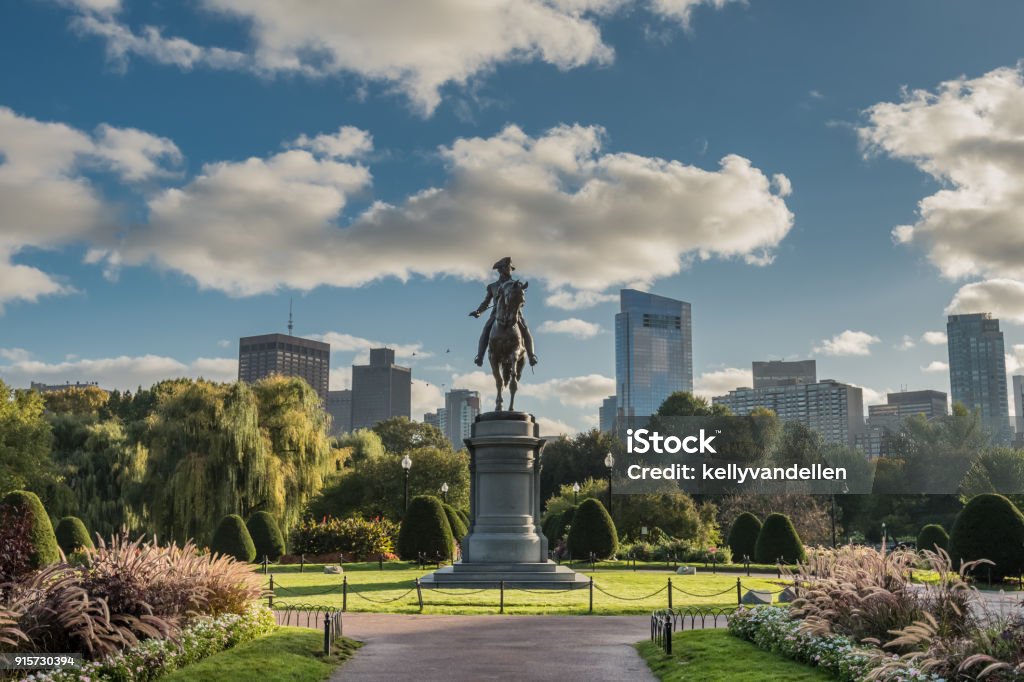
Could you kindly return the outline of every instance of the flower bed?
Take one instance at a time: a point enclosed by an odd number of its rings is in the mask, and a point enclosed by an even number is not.
[[[214,618],[200,617],[182,629],[177,639],[149,639],[97,661],[86,662],[80,669],[45,673],[36,673],[24,678],[24,682],[148,682],[158,679],[169,672],[197,662],[213,654],[268,634],[276,628],[272,612],[264,606],[253,605],[242,614],[225,614]]]

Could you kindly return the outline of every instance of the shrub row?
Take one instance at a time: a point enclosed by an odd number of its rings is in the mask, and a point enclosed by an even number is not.
[[[170,672],[195,663],[209,656],[237,645],[271,633],[276,628],[273,613],[264,606],[253,605],[241,614],[226,614],[213,618],[199,618],[182,630],[177,640],[163,639],[150,639],[98,661],[87,662],[80,669],[63,671],[35,673],[24,679],[30,682],[79,682],[84,679],[93,682],[150,682],[158,679]]]
[[[360,517],[341,519],[327,517],[320,521],[305,520],[292,530],[290,537],[292,553],[313,554],[325,554],[337,552],[351,553],[359,560],[376,559],[378,555],[393,553],[398,532],[398,525],[386,519],[364,519]]]

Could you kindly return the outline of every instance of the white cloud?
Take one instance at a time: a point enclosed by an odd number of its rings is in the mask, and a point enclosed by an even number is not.
[[[269,292],[281,286],[307,290],[320,285],[359,286],[379,278],[447,275],[483,279],[490,274],[480,253],[508,254],[529,268],[520,273],[540,278],[556,291],[568,286],[595,292],[617,284],[634,283],[639,272],[651,281],[678,273],[692,259],[739,258],[759,266],[771,261],[773,248],[788,234],[793,217],[771,179],[740,156],[725,156],[718,170],[710,171],[668,160],[625,153],[600,153],[604,131],[596,127],[559,126],[536,138],[511,125],[491,138],[459,139],[439,152],[450,168],[446,185],[425,190],[396,205],[377,203],[343,229],[337,226],[349,196],[369,185],[368,170],[296,149],[262,159],[210,164],[184,188],[167,190],[149,201],[150,225],[130,233],[113,257],[131,265],[149,262],[187,274],[202,286],[241,295]],[[587,243],[587,249],[534,249],[532,244],[549,243]],[[512,229],[519,235],[510,246],[505,236]]]
[[[581,430],[572,426],[565,422],[541,416],[536,418],[539,426],[539,430],[542,436],[573,435]]]
[[[700,6],[708,6],[717,9],[721,9],[731,2],[742,3],[746,0],[652,0],[651,5],[653,11],[667,18],[675,20],[688,29],[691,24],[693,11]]]
[[[520,384],[517,396],[524,396],[543,401],[553,398],[558,400],[563,405],[576,408],[595,408],[609,395],[614,393],[615,381],[611,378],[595,374],[574,377],[553,379],[538,383],[524,382]],[[478,370],[467,374],[453,375],[451,385],[478,391],[489,401],[493,396],[495,389],[493,377],[488,373]]]
[[[996,317],[1011,323],[1024,324],[1024,282],[1002,278],[998,278],[965,285],[959,289],[946,309],[946,313],[969,313],[986,312],[991,313]]]
[[[926,331],[921,337],[922,342],[929,345],[947,345],[947,336],[945,331]]]
[[[372,136],[365,131],[351,126],[342,126],[336,134],[320,134],[311,138],[304,134],[300,135],[291,145],[296,148],[303,148],[331,158],[339,159],[360,157],[370,152],[373,147]]]
[[[388,348],[395,351],[396,359],[426,358],[432,357],[433,353],[424,350],[421,343],[407,344],[394,344],[371,340],[340,332],[331,331],[321,334],[310,334],[308,338],[330,344],[332,353],[347,352],[353,352],[363,354],[374,348]]]
[[[351,365],[346,365],[341,367],[332,367],[329,372],[329,390],[340,390],[351,389]]]
[[[921,368],[922,372],[939,373],[946,372],[950,369],[948,363],[936,360],[931,362],[926,366]]]
[[[822,340],[821,345],[814,348],[814,352],[834,356],[863,356],[870,355],[870,346],[881,341],[878,337],[862,331],[846,330],[830,339]]]
[[[22,362],[30,360],[32,356],[31,352],[22,348],[0,348],[0,358],[14,362]]]
[[[1007,374],[1011,374],[1018,373],[1018,371],[1024,369],[1024,344],[1016,344],[1011,347],[1011,352],[1005,355],[1006,366]]]
[[[904,335],[900,343],[895,346],[898,350],[908,350],[914,348],[916,344],[912,337],[908,335]]]
[[[436,411],[439,407],[443,407],[445,403],[444,396],[439,387],[433,384],[414,378],[412,382],[411,393],[411,410],[412,418],[417,421],[421,421],[424,413]]]
[[[116,224],[116,215],[86,175],[90,168],[106,168],[128,183],[163,174],[163,163],[174,163],[181,157],[177,149],[169,140],[131,129],[120,129],[101,124],[93,136],[60,123],[48,123],[20,116],[8,108],[0,107],[0,227],[0,312],[5,302],[14,300],[35,301],[41,296],[72,293],[75,289],[56,275],[13,262],[19,252],[28,248],[54,248],[73,241],[101,239],[112,234]]]
[[[883,391],[879,391],[868,387],[855,384],[849,384],[862,390],[862,403],[865,409],[865,414],[867,405],[883,404],[887,402],[887,393],[891,392],[891,389],[887,389]]]
[[[899,103],[879,103],[867,109],[867,124],[858,131],[868,154],[883,154],[909,162],[941,183],[943,188],[919,202],[919,218],[914,224],[895,227],[893,234],[898,242],[920,245],[943,274],[953,279],[970,276],[1024,279],[1024,235],[1019,218],[1024,212],[1024,137],[1021,126],[1024,114],[1024,63],[1012,68],[1000,68],[973,79],[963,77],[940,84],[936,91],[907,90]]]
[[[615,294],[607,294],[595,291],[572,291],[561,289],[552,293],[544,300],[548,306],[568,310],[574,310],[592,307],[601,303],[618,301],[619,296]]]
[[[141,356],[121,356],[109,358],[79,359],[57,363],[48,363],[27,359],[15,360],[6,365],[0,365],[0,377],[14,386],[27,386],[32,380],[47,383],[81,382],[96,381],[101,387],[109,389],[134,390],[139,386],[148,387],[160,380],[179,377],[202,377],[215,381],[235,381],[237,377],[237,360],[233,358],[198,358],[188,363],[167,356],[145,355]]]
[[[752,370],[746,369],[730,367],[703,373],[694,381],[694,393],[709,400],[713,397],[727,394],[731,390],[741,387],[751,387],[753,383]]]
[[[601,333],[602,329],[600,325],[582,320],[577,318],[570,318],[556,321],[551,320],[545,321],[538,327],[538,331],[545,333],[562,334],[566,334],[578,339],[589,339]]]
[[[218,346],[222,348],[228,348],[232,346],[233,345],[232,341],[226,339],[222,339],[217,342]]]

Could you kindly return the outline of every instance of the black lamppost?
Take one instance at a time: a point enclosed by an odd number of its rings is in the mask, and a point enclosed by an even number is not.
[[[608,472],[608,503],[607,507],[610,515],[612,507],[612,477],[614,464],[615,460],[610,450],[606,455],[604,462]]]
[[[831,487],[831,508],[830,512],[831,522],[832,547],[837,548],[836,514],[834,481]],[[844,482],[842,493],[845,494],[849,492],[848,486]]]
[[[449,490],[449,486],[447,482],[444,482],[440,488],[444,502],[447,503],[447,494]]]
[[[578,505],[577,504],[578,493],[580,490],[580,485],[575,481],[572,487],[574,498],[574,506]]]
[[[885,556],[886,544],[887,532],[886,527],[886,523],[882,521],[881,527],[882,531],[881,550],[883,560]]]
[[[405,511],[408,507],[408,503],[409,475],[412,464],[411,458],[407,455],[404,455],[401,461],[401,465],[404,472],[404,483],[403,506],[403,510],[402,514],[404,518]]]

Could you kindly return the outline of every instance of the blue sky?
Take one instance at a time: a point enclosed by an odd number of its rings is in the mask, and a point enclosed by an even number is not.
[[[740,384],[754,359],[817,357],[819,375],[865,386],[866,399],[898,387],[948,389],[945,342],[924,332],[944,330],[946,309],[993,311],[1003,319],[1011,368],[1024,364],[1024,162],[1024,97],[1019,34],[1024,8],[1019,2],[774,2],[767,0],[505,0],[493,3],[429,2],[334,3],[328,13],[316,3],[259,3],[236,0],[142,3],[125,0],[12,0],[0,12],[0,206],[0,335],[0,378],[20,386],[31,381],[97,380],[105,386],[135,386],[169,374],[232,378],[238,336],[285,330],[289,298],[294,299],[297,334],[326,337],[334,346],[332,388],[345,387],[348,366],[374,341],[398,347],[416,380],[414,417],[439,404],[442,386],[491,387],[471,363],[480,323],[465,315],[479,303],[491,262],[511,254],[530,286],[527,312],[542,359],[522,404],[558,430],[593,426],[599,400],[612,391],[614,292],[634,284],[693,303],[695,378],[700,390],[715,394]]]

